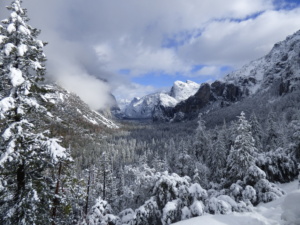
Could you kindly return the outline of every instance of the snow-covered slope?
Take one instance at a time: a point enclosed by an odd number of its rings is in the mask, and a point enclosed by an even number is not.
[[[274,201],[254,207],[252,212],[238,213],[233,213],[225,215],[213,215],[209,214],[179,222],[173,224],[180,225],[197,225],[201,224],[214,225],[300,225],[300,190],[296,190],[298,185],[296,181],[289,183],[280,185],[281,188],[285,190],[288,194]]]
[[[133,99],[131,103],[125,107],[124,112],[124,116],[127,118],[144,119],[148,118],[152,118],[153,111],[155,107],[159,105],[165,107],[173,107],[180,102],[188,98],[196,93],[200,86],[200,85],[192,81],[183,82],[181,81],[176,81],[172,87],[170,93],[164,93],[160,92],[158,93],[150,94],[141,98],[137,98]]]
[[[78,121],[84,121],[92,125],[99,126],[104,126],[108,128],[119,128],[113,121],[108,119],[100,113],[90,109],[88,105],[82,101],[79,97],[55,85],[45,85],[43,88],[48,92],[42,96],[45,101],[51,104],[55,105],[55,107],[51,107],[50,111],[53,115],[52,116],[55,120],[60,122],[65,123],[78,122],[74,126],[79,125]]]
[[[270,84],[279,79],[283,81],[294,80],[300,79],[300,54],[299,56],[300,48],[300,29],[299,31],[287,37],[286,40],[280,42],[274,45],[273,49],[265,56],[261,58],[251,62],[241,68],[241,69],[231,73],[224,78],[224,82],[232,83],[248,89],[250,95],[255,93],[259,90],[267,88],[271,85]],[[293,88],[293,82],[289,84],[289,89]]]

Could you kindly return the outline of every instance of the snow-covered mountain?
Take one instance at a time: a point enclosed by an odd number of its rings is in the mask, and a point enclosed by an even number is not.
[[[286,40],[276,43],[270,53],[265,56],[261,58],[251,62],[241,68],[241,69],[231,73],[224,78],[224,81],[228,83],[232,83],[241,87],[245,87],[250,95],[255,93],[260,90],[264,90],[270,87],[270,84],[273,84],[277,81],[281,81],[283,85],[287,85],[284,90],[280,90],[280,94],[293,90],[294,86],[300,78],[300,29],[299,31],[287,37]]]
[[[265,101],[261,104],[266,105],[271,100],[275,98],[279,99],[283,95],[299,90],[300,84],[300,30],[284,40],[274,45],[273,49],[266,56],[251,62],[240,69],[229,74],[222,79],[216,81],[211,84],[203,83],[195,94],[187,99],[178,103],[175,107],[159,107],[158,113],[155,114],[154,120],[179,120],[196,118],[200,112],[205,114],[231,105],[244,99],[255,98],[259,99],[263,97]],[[260,97],[256,96],[263,95]]]
[[[53,106],[49,109],[50,113],[49,115],[54,123],[56,122],[62,125],[67,123],[69,127],[74,125],[74,129],[79,128],[80,130],[81,125],[86,124],[90,124],[91,126],[95,126],[111,128],[119,128],[112,120],[106,118],[105,116],[98,112],[90,109],[90,107],[85,103],[76,95],[67,91],[59,86],[52,84],[48,84],[43,86],[44,91],[45,90],[46,94],[42,95],[43,100]]]
[[[159,104],[170,107],[174,107],[178,102],[177,100],[166,93],[153,93],[155,94],[150,94],[139,99],[140,98],[134,98],[131,103],[127,106],[124,112],[126,118],[132,118],[143,119],[152,118],[152,113],[155,106]]]
[[[154,109],[158,106],[167,107],[174,107],[180,102],[188,98],[196,93],[200,86],[200,85],[192,81],[183,82],[181,81],[176,81],[172,87],[169,93],[165,93],[161,92],[156,93],[147,95],[141,98],[134,98],[129,105],[126,106],[123,113],[125,118],[145,119],[152,118]]]

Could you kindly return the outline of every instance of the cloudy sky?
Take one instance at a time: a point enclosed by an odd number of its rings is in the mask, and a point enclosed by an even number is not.
[[[107,94],[110,90],[118,99],[127,98],[129,99],[172,86],[174,80],[192,80],[199,83],[214,80],[252,60],[263,56],[271,49],[274,44],[300,29],[300,0],[295,0],[25,0],[23,6],[28,9],[28,14],[31,19],[29,24],[42,30],[41,39],[50,42],[45,49],[48,60],[48,76],[54,79],[67,89],[74,91],[93,107],[98,108],[107,103]],[[7,12],[3,7],[9,4],[11,0],[0,0],[0,17],[7,18]],[[103,82],[98,78],[105,79],[108,83]]]

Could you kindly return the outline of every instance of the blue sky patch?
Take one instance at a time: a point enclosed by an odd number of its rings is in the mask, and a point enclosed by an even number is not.
[[[300,0],[274,0],[273,4],[275,5],[277,10],[291,10],[300,6]]]
[[[164,48],[177,48],[184,45],[188,42],[193,38],[196,38],[201,36],[203,31],[202,29],[196,29],[192,31],[183,31],[176,34],[174,34],[171,36],[166,36],[163,41],[161,47]]]

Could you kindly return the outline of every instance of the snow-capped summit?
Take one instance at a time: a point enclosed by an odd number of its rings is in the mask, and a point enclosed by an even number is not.
[[[124,115],[126,118],[145,119],[152,118],[154,108],[158,106],[169,107],[174,107],[180,102],[188,98],[196,93],[200,86],[200,85],[192,81],[183,82],[181,81],[175,81],[169,93],[165,93],[161,92],[156,93],[147,95],[141,98],[134,98],[129,105],[126,106],[124,110]]]
[[[200,87],[200,85],[192,81],[188,80],[185,82],[179,81],[175,81],[173,86],[171,89],[170,95],[178,101],[180,102],[181,101],[185,100],[192,95],[193,95],[197,92]]]
[[[155,94],[150,94],[143,97],[139,99],[140,98],[134,98],[130,104],[126,107],[124,113],[126,118],[144,119],[151,118],[152,118],[152,114],[153,110],[156,105],[160,104],[167,107],[174,107],[178,102],[177,100],[166,93],[153,93]]]

